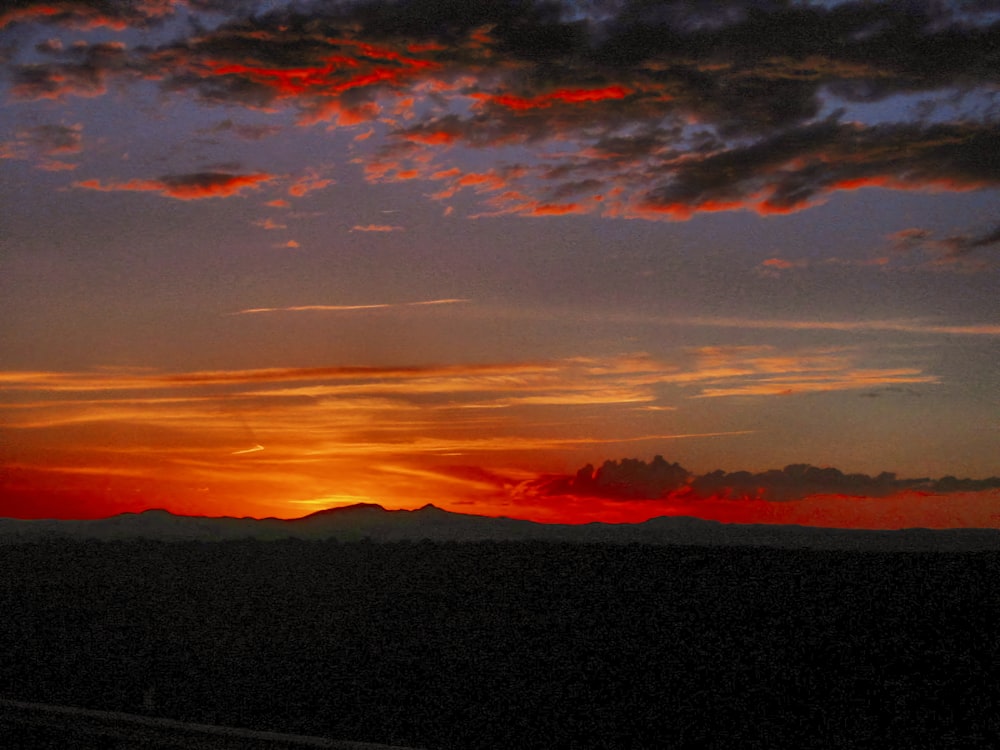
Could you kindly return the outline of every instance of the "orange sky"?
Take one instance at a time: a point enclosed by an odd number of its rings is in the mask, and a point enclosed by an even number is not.
[[[1000,438],[1000,255],[997,78],[1000,23],[985,4],[824,2],[696,4],[593,2],[451,3],[443,20],[440,1],[301,3],[197,3],[180,0],[87,3],[22,0],[0,21],[0,516],[77,518],[159,506],[183,513],[293,517],[354,501],[412,508],[429,502],[456,510],[570,522],[636,520],[671,512],[725,520],[865,526],[994,526]],[[614,498],[568,481],[586,464],[659,454],[690,469],[690,481],[718,470],[756,474],[791,466],[835,467],[846,474],[828,487],[786,471],[780,502],[745,477],[700,493],[673,486],[645,500]],[[886,472],[919,482],[865,482]],[[788,29],[804,29],[815,43],[803,47]]]

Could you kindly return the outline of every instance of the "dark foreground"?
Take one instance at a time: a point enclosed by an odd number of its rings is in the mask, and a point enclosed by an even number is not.
[[[151,715],[180,721],[445,750],[483,748],[844,748],[1000,747],[1000,553],[892,553],[540,543],[134,542],[60,542],[0,547],[0,698]],[[0,736],[26,747],[33,742],[83,747],[0,719]]]

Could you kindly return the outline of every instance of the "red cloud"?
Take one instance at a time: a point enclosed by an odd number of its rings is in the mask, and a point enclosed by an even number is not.
[[[262,173],[239,175],[211,172],[204,172],[181,175],[173,175],[155,179],[135,179],[124,182],[103,183],[95,179],[87,180],[74,183],[75,187],[106,192],[117,191],[148,191],[181,200],[196,200],[209,198],[228,197],[239,194],[248,189],[256,189],[260,183],[274,179],[274,175]]]
[[[323,120],[333,120],[339,125],[353,125],[376,118],[381,110],[373,98],[385,92],[399,92],[441,66],[431,57],[441,52],[435,47],[399,48],[343,37],[310,32],[304,41],[286,27],[251,29],[241,26],[227,34],[208,35],[196,43],[176,46],[161,53],[160,60],[170,88],[193,88],[207,100],[241,103],[259,108],[287,102],[302,110],[302,124],[311,124]]]
[[[259,109],[296,108],[302,125],[323,121],[346,127],[380,119],[389,130],[387,146],[369,157],[368,176],[375,179],[436,179],[454,165],[434,161],[437,154],[515,145],[533,153],[520,157],[528,174],[504,174],[505,188],[526,198],[506,212],[536,215],[598,210],[605,215],[684,220],[699,212],[749,210],[762,214],[784,214],[812,207],[834,192],[870,187],[915,190],[970,190],[1000,185],[995,143],[996,122],[961,103],[953,118],[874,124],[849,116],[820,119],[823,106],[882,101],[900,93],[941,100],[949,90],[988,91],[997,84],[994,61],[1000,32],[984,8],[963,7],[962,19],[943,6],[921,20],[884,3],[863,14],[838,13],[814,4],[776,4],[751,16],[736,13],[709,19],[702,11],[667,13],[651,27],[642,13],[604,8],[600,19],[554,20],[544,3],[457,4],[442,25],[433,0],[382,5],[362,3],[292,5],[268,14],[244,16],[245,5],[205,0],[134,0],[23,0],[16,11],[0,12],[0,23],[103,23],[145,26],[187,5],[193,15],[212,8],[229,17],[160,47],[126,47],[110,44],[36,45],[30,64],[7,64],[13,96],[38,99],[104,93],[113,80],[158,80],[168,92],[192,92],[204,101]],[[94,189],[145,189],[184,199],[224,194],[226,184],[173,184],[164,179],[105,186],[95,180],[79,184]],[[807,52],[788,41],[791,27],[831,41]],[[435,196],[445,200],[465,185],[449,182]]]
[[[570,214],[585,213],[589,208],[579,203],[558,204],[546,203],[536,203],[523,213],[532,216],[557,216]]]
[[[289,194],[296,197],[301,197],[306,195],[311,192],[325,188],[334,183],[334,179],[321,177],[318,171],[311,168],[307,173],[290,185],[288,189]]]
[[[613,85],[595,89],[561,89],[531,97],[523,97],[508,95],[475,94],[474,97],[515,110],[526,110],[551,107],[559,103],[578,104],[623,99],[633,91],[623,85]]]

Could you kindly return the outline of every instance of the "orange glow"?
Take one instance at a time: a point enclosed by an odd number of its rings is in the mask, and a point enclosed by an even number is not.
[[[771,501],[751,497],[699,496],[683,490],[658,499],[621,500],[581,495],[535,495],[521,491],[527,472],[501,474],[471,466],[436,468],[387,463],[379,468],[377,481],[341,476],[336,483],[316,481],[313,487],[281,488],[281,472],[258,471],[254,477],[233,477],[226,483],[145,472],[120,471],[112,467],[75,470],[71,467],[49,469],[9,466],[0,482],[0,517],[31,518],[97,518],[156,507],[190,515],[293,518],[343,503],[374,502],[391,509],[414,508],[430,502],[452,512],[525,519],[545,523],[637,523],[660,516],[685,516],[727,523],[750,524],[788,524],[834,528],[875,529],[926,528],[1000,528],[1000,490],[943,494],[909,491],[885,497],[814,495],[797,500]],[[260,461],[268,449],[239,451],[233,460]]]
[[[788,269],[796,267],[799,264],[779,258],[768,258],[761,263],[764,266],[781,269]]]
[[[815,495],[796,500],[770,501],[757,498],[737,498],[717,496],[699,497],[687,491],[681,491],[660,499],[623,500],[584,496],[566,495],[533,498],[521,496],[484,498],[478,502],[467,498],[450,502],[446,500],[434,503],[451,511],[493,516],[505,516],[548,523],[581,524],[594,522],[613,523],[638,523],[661,516],[684,516],[725,523],[795,525],[829,528],[888,530],[908,528],[1000,528],[1000,515],[997,511],[1000,491],[989,491],[943,494],[911,491],[884,497],[861,497],[837,495]]]
[[[84,372],[0,371],[0,419],[13,439],[0,447],[0,515],[27,517],[95,517],[151,507],[198,515],[297,517],[350,497],[394,508],[414,508],[430,502],[455,511],[566,523],[639,521],[661,515],[686,515],[731,522],[792,523],[869,527],[967,525],[996,525],[994,492],[881,498],[812,497],[776,503],[755,498],[696,497],[688,490],[650,501],[556,494],[542,479],[551,466],[583,465],[573,456],[688,440],[743,440],[747,431],[652,431],[638,426],[636,413],[672,415],[671,404],[659,402],[658,390],[668,384],[694,396],[769,395],[786,390],[866,389],[881,383],[933,382],[933,377],[915,370],[859,368],[849,353],[824,351],[788,353],[765,347],[712,347],[690,350],[683,365],[640,354],[541,361],[409,366],[348,366],[176,372],[124,368]],[[349,306],[313,305],[251,309],[243,312],[337,315],[367,314],[376,307],[380,315],[462,315],[471,304],[465,299]],[[601,414],[604,428],[584,417]]]

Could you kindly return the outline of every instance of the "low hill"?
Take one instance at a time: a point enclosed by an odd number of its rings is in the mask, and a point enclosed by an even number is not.
[[[138,538],[169,541],[250,539],[271,540],[294,538],[307,540],[334,539],[345,541],[368,539],[375,541],[516,541],[545,540],[565,542],[592,543],[733,546],[762,546],[782,548],[938,550],[943,551],[1000,550],[1000,529],[957,529],[945,530],[907,529],[894,531],[854,530],[798,526],[729,524],[686,517],[660,517],[633,524],[588,523],[579,525],[547,524],[504,517],[497,518],[450,512],[430,504],[415,510],[388,510],[377,504],[360,504],[324,510],[295,520],[181,516],[160,509],[93,520],[36,520],[0,519],[0,543],[14,543],[56,538],[111,540]]]

